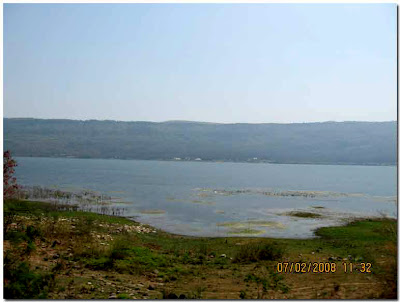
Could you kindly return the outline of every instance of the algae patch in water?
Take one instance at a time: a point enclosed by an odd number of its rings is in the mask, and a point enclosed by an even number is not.
[[[163,210],[143,210],[141,211],[140,212],[140,213],[145,214],[157,215],[158,214],[164,214],[167,212]]]
[[[112,203],[115,204],[126,204],[129,205],[134,203],[130,201],[114,201],[113,199]]]
[[[225,211],[221,210],[216,210],[215,213],[218,214],[225,214]]]
[[[207,205],[213,205],[216,203],[211,201],[194,200],[178,199],[169,197],[168,199],[167,197],[167,201],[178,202],[182,202],[191,203]]]
[[[236,229],[238,230],[233,230],[228,232],[228,234],[233,235],[260,235],[266,232],[265,231],[265,230],[247,229]]]
[[[214,203],[216,202],[209,201],[193,200],[189,201],[196,204],[212,205],[216,204]]]
[[[205,197],[210,197],[210,194],[206,193],[198,193],[197,196],[207,198]]]
[[[233,222],[229,222],[217,223],[217,226],[219,226],[238,229],[239,228],[247,228],[251,226],[260,227],[280,228],[284,228],[286,227],[282,223],[270,221],[254,220],[247,220],[249,221]]]
[[[202,192],[206,192],[209,194],[215,194],[219,195],[228,196],[242,194],[261,194],[265,196],[274,197],[295,197],[312,198],[310,199],[318,198],[341,197],[365,197],[365,194],[359,193],[345,193],[341,192],[319,191],[306,191],[286,190],[262,189],[216,189],[198,188],[195,190]]]

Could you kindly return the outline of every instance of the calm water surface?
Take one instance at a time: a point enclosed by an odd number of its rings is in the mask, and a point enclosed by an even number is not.
[[[20,184],[30,186],[36,185],[70,191],[89,189],[118,198],[126,209],[126,216],[135,216],[135,220],[178,234],[201,236],[257,236],[299,238],[313,237],[313,229],[321,226],[341,224],[348,217],[378,216],[383,213],[393,217],[397,216],[396,187],[397,182],[396,167],[388,166],[298,165],[286,164],[185,162],[126,160],[43,158],[30,158],[18,157],[16,174]],[[287,215],[294,211],[309,212],[321,215],[319,219],[300,218]],[[308,191],[310,195],[302,194],[298,191]]]

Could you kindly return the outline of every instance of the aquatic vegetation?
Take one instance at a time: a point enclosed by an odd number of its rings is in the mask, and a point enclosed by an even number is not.
[[[111,202],[114,198],[108,195],[103,194],[90,190],[85,189],[78,191],[62,191],[58,189],[51,189],[39,186],[22,186],[19,192],[19,198],[29,200],[59,201],[67,201],[73,203],[90,203],[95,204],[107,202]]]
[[[238,228],[242,227],[246,227],[247,225],[241,222],[225,222],[221,223],[217,223],[216,225],[218,226],[227,227]]]
[[[383,202],[392,202],[397,203],[397,199],[396,196],[374,196],[373,199],[374,201]]]
[[[129,201],[119,201],[113,200],[112,203],[115,204],[125,204],[130,205],[134,203],[135,202]]]
[[[359,193],[344,193],[340,192],[320,191],[293,191],[290,190],[286,191],[264,191],[260,193],[267,196],[289,197],[294,197],[313,198],[317,198],[338,197],[362,197],[366,195]]]
[[[206,193],[198,193],[197,196],[204,198],[210,197],[210,194]]]
[[[233,235],[261,235],[261,234],[265,233],[265,230],[252,229],[234,229],[236,230],[229,231],[228,234]]]
[[[320,214],[309,212],[293,211],[294,212],[289,212],[284,215],[295,217],[304,218],[323,218],[324,216]]]
[[[225,214],[225,211],[221,210],[216,210],[215,213],[220,214]]]
[[[251,226],[262,227],[279,228],[283,229],[286,226],[281,223],[272,221],[252,220],[246,220],[248,221],[233,222],[229,222],[217,223],[217,226],[220,226],[230,228],[238,228],[236,229],[243,228],[247,228]]]
[[[20,199],[33,201],[40,200],[50,202],[55,207],[61,210],[78,211],[92,212],[107,215],[124,215],[126,209],[118,206],[115,204],[122,204],[127,203],[117,198],[113,197],[90,190],[86,189],[82,189],[75,191],[62,191],[56,188],[54,189],[38,186],[22,186],[18,193]]]
[[[196,204],[212,205],[216,204],[214,203],[216,202],[209,201],[193,200],[189,201]]]
[[[280,229],[286,228],[284,224],[277,222],[269,221],[255,220],[251,220],[247,222],[249,223],[247,224],[254,226],[260,226],[276,228],[282,228]]]
[[[165,200],[175,202],[183,202],[199,204],[209,205],[213,205],[216,203],[212,201],[195,200],[178,199],[176,198],[169,197]]]
[[[160,214],[164,214],[167,212],[164,210],[155,209],[151,209],[149,210],[143,210],[139,212],[142,214],[148,214],[155,215]]]
[[[231,190],[227,189],[196,189],[202,192],[208,192],[220,195],[228,196],[240,194],[261,194],[266,196],[281,197],[292,197],[315,198],[342,197],[364,197],[366,194],[358,193],[345,193],[339,192],[321,191],[317,191],[287,190],[283,191],[270,189],[267,190],[263,189],[235,189]]]

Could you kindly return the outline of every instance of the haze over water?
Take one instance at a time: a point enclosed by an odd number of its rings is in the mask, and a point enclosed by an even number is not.
[[[276,164],[152,161],[132,160],[43,158],[17,157],[16,175],[20,184],[27,186],[40,186],[70,191],[91,190],[108,195],[118,200],[118,205],[126,208],[125,216],[133,216],[134,219],[176,234],[202,236],[256,236],[298,238],[312,237],[314,229],[321,226],[341,224],[346,218],[386,215],[393,217],[397,216],[396,189],[396,166],[306,165]],[[299,218],[287,214],[294,211],[318,214],[320,218]]]

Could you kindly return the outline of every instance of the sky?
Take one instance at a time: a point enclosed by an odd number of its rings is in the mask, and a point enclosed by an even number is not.
[[[4,117],[18,117],[145,121],[187,120],[226,123],[276,123],[342,121],[388,121],[397,119],[396,36],[396,4],[145,4],[4,4],[3,67],[4,82],[3,107]]]

